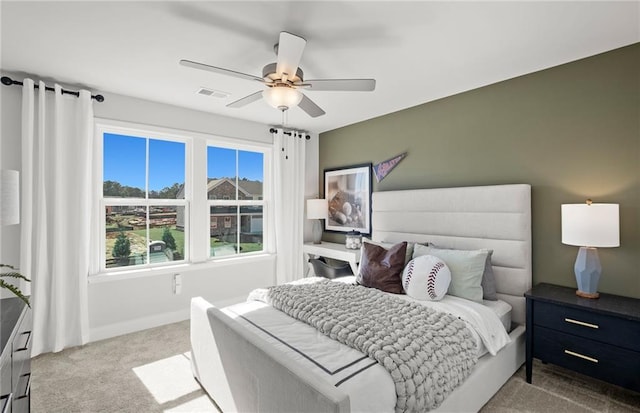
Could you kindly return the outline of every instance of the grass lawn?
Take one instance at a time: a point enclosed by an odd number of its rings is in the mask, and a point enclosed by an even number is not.
[[[176,244],[177,251],[184,256],[184,232],[176,230],[175,227],[169,227],[170,231],[175,240]],[[149,229],[149,237],[150,241],[162,241],[162,236],[164,231],[164,227],[154,227]],[[146,237],[146,232],[145,228],[140,230],[135,230],[130,232],[138,235],[142,237]]]
[[[253,252],[258,251],[263,251],[263,244],[259,243],[240,243],[241,251],[243,253]],[[225,242],[221,241],[214,237],[210,238],[210,247],[213,248],[221,247],[229,245],[230,246],[235,246],[235,243]]]
[[[125,233],[132,243],[132,255],[137,254],[144,254],[146,251],[146,229],[125,231]],[[176,242],[177,251],[184,256],[185,232],[176,230],[175,227],[169,227],[170,231]],[[263,243],[241,243],[241,253],[245,253],[258,251],[262,251],[263,247]],[[155,227],[149,229],[149,239],[152,241],[161,241],[164,230],[164,227]],[[106,253],[107,259],[111,258],[111,253],[114,245],[117,232],[108,233],[106,248]],[[216,248],[226,246],[234,246],[236,243],[223,242],[213,236],[210,240],[210,248]]]
[[[125,235],[126,235],[130,242],[131,255],[141,254],[145,254],[147,248],[146,237],[144,234],[140,235],[134,231],[124,231]],[[106,259],[112,259],[112,252],[115,245],[116,239],[118,235],[118,232],[111,232],[106,234],[106,252],[105,250]]]
[[[250,252],[258,251],[262,251],[263,247],[263,245],[259,243],[242,243],[240,244],[243,253]]]

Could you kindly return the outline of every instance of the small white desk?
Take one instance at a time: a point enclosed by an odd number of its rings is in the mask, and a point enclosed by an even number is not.
[[[357,275],[358,271],[358,264],[360,260],[360,249],[347,249],[344,244],[325,242],[320,243],[322,244],[315,244],[310,242],[308,243],[304,243],[303,247],[303,251],[306,255],[306,261],[317,256],[340,260],[348,262],[354,275]],[[306,272],[309,273],[309,267]]]

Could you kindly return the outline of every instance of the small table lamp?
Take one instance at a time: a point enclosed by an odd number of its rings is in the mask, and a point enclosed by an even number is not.
[[[307,219],[314,219],[312,231],[312,240],[314,244],[320,244],[322,236],[323,228],[322,224],[320,220],[323,219],[327,219],[328,213],[328,204],[326,199],[308,199],[307,202]]]
[[[597,288],[602,268],[601,267],[596,247],[616,247],[620,246],[619,237],[619,204],[596,204],[588,200],[583,204],[565,204],[561,205],[562,229],[562,244],[580,246],[574,267],[578,289],[576,295],[587,298],[599,298]]]

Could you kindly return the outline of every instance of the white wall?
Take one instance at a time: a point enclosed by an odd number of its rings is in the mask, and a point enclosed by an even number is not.
[[[93,277],[89,285],[90,340],[93,341],[189,318],[189,301],[192,296],[202,296],[220,306],[243,300],[251,289],[273,284],[275,257],[266,255],[247,259],[205,263],[164,270],[156,270],[140,276]],[[261,142],[271,142],[272,138],[267,125],[215,115],[115,94],[101,93],[106,97],[103,103],[94,103],[95,117],[187,130]],[[21,88],[1,86],[0,90],[1,96],[1,119],[0,164],[4,168],[20,169],[20,122]],[[0,238],[0,259],[7,263],[19,263],[19,225],[2,228]],[[310,197],[317,195],[318,179],[318,134],[313,134],[311,140],[307,141],[307,192]],[[178,295],[173,294],[172,276],[176,273],[182,274],[182,293]],[[2,73],[18,80],[22,77],[9,73]],[[305,238],[309,237],[310,229],[305,228]]]
[[[21,110],[20,104],[21,94],[21,89],[17,87],[7,87],[0,84],[0,110],[2,114],[0,126],[0,168],[7,169],[20,170],[20,151],[19,153],[21,130],[20,122]],[[0,226],[0,263],[19,266],[19,247],[20,225],[12,225],[10,226]],[[0,289],[0,298],[10,297],[13,295],[4,289]],[[24,284],[21,289],[25,291]],[[18,147],[18,152],[14,149]]]

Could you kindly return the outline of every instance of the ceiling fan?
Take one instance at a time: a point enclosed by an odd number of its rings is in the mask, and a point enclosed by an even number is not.
[[[276,62],[265,65],[261,77],[187,60],[180,60],[180,64],[184,66],[263,83],[267,88],[254,93],[228,104],[227,107],[239,108],[263,98],[272,106],[282,111],[286,110],[297,105],[310,116],[315,118],[324,115],[325,111],[297,89],[307,89],[311,91],[374,91],[376,79],[324,79],[304,80],[302,71],[299,64],[306,42],[305,38],[283,31],[279,37],[279,41],[274,47],[277,57]]]

